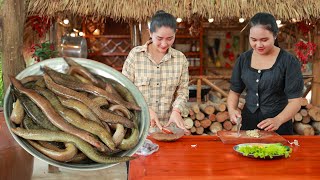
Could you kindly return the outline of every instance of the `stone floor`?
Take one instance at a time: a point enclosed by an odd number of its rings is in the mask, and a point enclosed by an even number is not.
[[[33,171],[32,180],[92,180],[90,179],[97,180],[104,180],[108,179],[113,180],[126,180],[127,178],[127,170],[126,163],[121,163],[112,167],[103,170],[89,171],[76,171],[67,169],[59,168],[60,172],[56,173],[48,173],[48,164],[36,158],[34,158],[34,166]]]

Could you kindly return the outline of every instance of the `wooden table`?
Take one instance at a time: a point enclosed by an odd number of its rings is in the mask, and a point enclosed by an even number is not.
[[[160,142],[151,140],[160,146],[159,151],[149,156],[142,156],[130,162],[129,172],[128,176],[130,180],[153,179],[164,179],[168,180],[177,179],[225,179],[271,179],[271,178],[284,180],[285,179],[320,179],[319,166],[320,168],[320,136],[284,136],[288,141],[298,140],[300,146],[292,146],[293,150],[291,157],[271,160],[264,160],[245,157],[236,153],[233,149],[234,145],[228,144],[224,144],[215,136],[186,136],[175,142]],[[197,145],[193,148],[191,145]]]

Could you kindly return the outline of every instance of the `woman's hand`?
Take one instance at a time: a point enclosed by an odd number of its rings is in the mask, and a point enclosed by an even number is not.
[[[269,118],[262,121],[257,125],[258,128],[263,129],[266,131],[274,131],[278,130],[278,129],[282,124],[280,120],[275,117],[276,118]]]
[[[153,127],[156,125],[157,125],[157,126],[161,131],[162,129],[162,125],[161,125],[156,113],[150,108],[149,107],[150,119],[150,126]]]
[[[241,118],[242,116],[241,117],[241,113],[240,109],[236,109],[238,110],[231,110],[227,111],[229,112],[230,121],[234,124],[237,124],[237,118]]]
[[[181,116],[181,115],[178,110],[173,110],[171,114],[170,118],[168,122],[165,126],[166,127],[168,127],[171,123],[175,123],[179,128],[184,130],[187,133],[188,130],[186,129],[184,125],[184,121],[182,117]]]

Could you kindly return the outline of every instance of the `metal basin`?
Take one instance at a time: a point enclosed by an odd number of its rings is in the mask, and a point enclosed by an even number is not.
[[[125,155],[129,156],[133,155],[143,144],[147,136],[150,122],[149,113],[148,108],[143,96],[134,84],[127,78],[119,72],[108,66],[99,62],[87,59],[81,58],[72,58],[77,62],[87,68],[93,73],[104,77],[113,79],[121,84],[129,90],[134,96],[135,100],[142,110],[138,114],[139,124],[138,126],[140,131],[138,144],[133,148],[127,151],[123,151],[116,155],[121,156]],[[6,92],[4,100],[4,112],[6,123],[11,134],[21,147],[25,149],[29,153],[35,157],[49,164],[59,167],[75,170],[81,170],[85,171],[103,169],[116,165],[117,164],[103,164],[99,163],[85,164],[75,164],[59,162],[52,159],[44,155],[32,147],[26,140],[15,135],[11,130],[16,125],[11,122],[9,118],[12,111],[13,98],[10,94],[11,87],[9,87]],[[63,72],[68,68],[67,63],[61,58],[54,58],[42,61],[27,68],[20,73],[16,77],[17,79],[21,79],[27,76],[32,75],[39,75],[43,74],[39,67],[46,65],[58,71]]]

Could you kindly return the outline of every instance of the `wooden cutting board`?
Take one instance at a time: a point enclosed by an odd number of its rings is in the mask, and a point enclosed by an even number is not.
[[[288,141],[275,132],[261,131],[259,131],[260,137],[258,138],[253,137],[249,137],[246,135],[246,131],[242,130],[240,132],[240,137],[238,137],[237,132],[231,131],[219,131],[217,132],[217,136],[220,138],[223,143],[228,144],[232,144],[251,143],[285,143]]]

